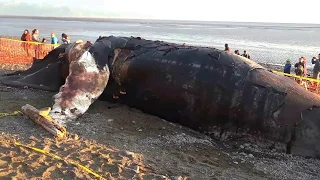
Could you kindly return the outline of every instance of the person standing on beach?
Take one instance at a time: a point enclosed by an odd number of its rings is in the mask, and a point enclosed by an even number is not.
[[[27,42],[22,42],[22,45],[21,45],[25,51],[26,51],[28,56],[30,56],[29,47],[30,49],[29,43],[26,43],[32,41],[32,37],[30,33],[26,28],[24,31],[24,32],[21,37],[21,41],[25,41]]]
[[[53,32],[52,34],[51,32],[51,44],[55,45],[58,44],[58,39]]]
[[[65,44],[70,44],[70,38],[67,34],[63,33],[62,34],[62,42]]]
[[[304,67],[305,69],[304,65],[303,60],[302,58],[299,58],[299,62],[295,64],[294,68],[295,66],[295,72],[297,76],[303,76],[304,72]]]
[[[32,32],[32,41],[36,42],[40,42],[39,35],[39,30],[38,29],[34,29]]]
[[[289,58],[288,60],[287,58],[286,63],[284,67],[284,73],[290,74],[291,70],[291,63]]]
[[[39,33],[38,29],[34,29],[32,32],[32,41],[35,42],[40,43],[41,41],[39,38]],[[40,58],[40,47],[38,45],[40,44],[34,44],[33,48],[34,46],[35,56],[33,57]]]
[[[250,56],[246,50],[244,50],[244,52],[241,56],[245,57],[249,59],[250,59]]]
[[[228,44],[225,44],[225,50],[223,51],[230,52],[230,49]]]
[[[304,67],[304,75],[306,78],[307,74],[307,59],[304,57],[300,57],[303,59]]]
[[[25,28],[24,32],[21,37],[21,41],[31,41],[32,39],[30,32],[26,29]]]
[[[320,52],[318,55],[318,59],[315,57],[312,58],[312,64],[315,64],[313,70],[313,78],[315,79],[319,79],[320,65],[319,58],[320,60]]]

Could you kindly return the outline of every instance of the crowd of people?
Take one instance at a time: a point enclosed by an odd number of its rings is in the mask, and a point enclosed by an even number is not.
[[[22,35],[21,36],[21,41],[27,42],[21,44],[23,48],[26,52],[28,56],[33,56],[39,58],[40,58],[46,55],[48,51],[48,50],[45,46],[46,43],[47,45],[47,40],[48,39],[44,38],[41,39],[39,35],[39,30],[37,29],[32,30],[30,34],[29,29],[25,29]],[[63,33],[62,33],[61,37],[61,41],[59,41],[55,34],[56,33],[51,33],[51,40],[50,44],[55,45],[53,46],[54,48],[56,47],[60,44],[70,44],[70,38],[67,34]],[[41,43],[36,45],[32,43],[28,43],[30,42]]]
[[[244,50],[243,54],[241,54],[241,56],[245,57],[249,59],[251,58],[248,52],[246,51],[248,50]],[[223,51],[230,52],[231,52],[231,49],[230,49],[228,44],[225,44],[225,50]],[[240,55],[240,53],[239,50],[235,50],[234,53],[234,54],[239,55]]]
[[[307,77],[311,75],[307,72],[307,59],[304,57],[300,57],[297,63],[295,63],[294,67],[294,71],[297,76],[303,76]],[[313,73],[313,76],[311,76],[315,79],[319,79],[320,69],[320,54],[318,54],[318,58],[314,57],[311,59],[311,63],[314,64],[312,75]],[[287,59],[284,68],[283,72],[289,74],[291,73],[291,69],[292,67],[290,59]]]
[[[29,31],[30,30],[25,29],[24,32],[21,37],[21,41],[35,42],[42,43],[47,43],[47,40],[44,38],[40,39],[39,34],[39,30],[37,29],[32,30],[31,34]],[[61,39],[61,43],[59,41],[55,34],[56,33],[51,33],[51,44],[55,45],[57,44],[69,44],[70,42],[70,38],[67,34],[63,33],[62,32]]]
[[[307,71],[307,58],[305,57],[300,57],[297,63],[294,64],[294,71],[297,76],[301,76],[308,77],[310,76]],[[318,54],[318,58],[314,57],[311,59],[311,63],[315,65],[314,66],[312,76],[315,79],[319,79],[320,71],[320,54]],[[287,59],[283,70],[284,73],[291,74],[291,69],[292,67],[290,59]],[[251,58],[247,51],[245,49],[242,55],[241,56],[245,57],[249,59]],[[228,52],[232,52],[228,44],[225,44],[225,48],[224,51]],[[240,53],[239,50],[235,50],[234,53],[235,54],[240,55]]]

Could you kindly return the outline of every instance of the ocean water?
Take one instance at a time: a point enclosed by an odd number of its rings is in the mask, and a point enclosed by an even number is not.
[[[308,61],[308,67],[312,67],[311,58],[320,53],[320,25],[310,24],[290,24],[256,23],[211,22],[195,22],[173,21],[152,21],[141,20],[137,21],[129,20],[98,20],[82,19],[78,20],[66,19],[57,19],[17,18],[2,17],[0,20],[0,35],[16,36],[20,36],[25,28],[31,30],[35,28],[39,29],[41,38],[45,38],[49,39],[51,32],[54,32],[59,38],[63,32],[71,36],[71,42],[79,39],[95,41],[99,35],[110,36],[108,35],[121,36],[139,36],[148,39],[165,41],[179,43],[186,43],[190,45],[199,45],[209,47],[214,47],[220,49],[224,49],[224,44],[227,42],[232,50],[238,49],[241,53],[246,49],[249,53],[254,61],[266,63],[282,65],[288,57],[294,64],[302,56],[306,57]]]

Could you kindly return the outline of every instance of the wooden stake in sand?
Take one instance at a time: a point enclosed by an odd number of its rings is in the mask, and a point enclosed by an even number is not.
[[[66,128],[59,124],[58,122],[53,119],[48,115],[51,109],[50,107],[43,109],[41,109],[39,110],[32,106],[28,104],[25,104],[21,109],[22,113],[30,119],[34,121],[36,123],[41,126],[56,137],[61,138],[66,137],[67,133]]]

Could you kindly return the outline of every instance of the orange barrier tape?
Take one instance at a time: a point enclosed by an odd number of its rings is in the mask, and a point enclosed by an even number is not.
[[[41,59],[44,57],[58,45],[46,44],[33,42],[29,42],[10,39],[2,38],[0,38],[0,63],[5,64],[30,64],[33,62],[33,58]]]

